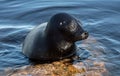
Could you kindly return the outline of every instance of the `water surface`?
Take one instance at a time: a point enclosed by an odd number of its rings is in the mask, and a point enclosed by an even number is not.
[[[27,58],[22,54],[21,50],[24,39],[28,32],[36,26],[49,20],[51,16],[59,12],[65,12],[70,14],[74,16],[82,22],[83,26],[83,28],[87,30],[90,34],[89,38],[86,40],[81,42],[77,42],[77,46],[87,49],[92,53],[92,57],[89,57],[86,61],[85,59],[82,63],[86,64],[86,68],[88,69],[88,72],[94,72],[96,67],[98,69],[100,68],[96,66],[94,66],[94,64],[99,63],[100,65],[104,65],[104,68],[107,72],[109,76],[119,76],[120,72],[120,1],[116,1],[112,0],[108,1],[82,1],[74,0],[65,1],[63,0],[59,1],[53,0],[49,1],[45,0],[18,0],[0,0],[0,69],[1,71],[6,69],[7,68],[14,68],[23,66],[31,64]],[[103,74],[101,75],[105,75],[107,74]],[[93,66],[90,65],[93,64]]]

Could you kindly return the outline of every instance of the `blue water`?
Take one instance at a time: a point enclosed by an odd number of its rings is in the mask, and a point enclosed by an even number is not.
[[[71,0],[67,1],[63,0],[59,1],[55,0],[48,1],[50,0],[0,0],[0,70],[3,70],[10,67],[15,68],[15,67],[19,67],[31,64],[27,58],[22,54],[21,50],[23,41],[28,32],[36,26],[49,20],[51,16],[59,12],[65,12],[70,14],[74,16],[82,22],[83,26],[83,28],[87,30],[90,34],[88,40],[82,42],[78,42],[77,45],[81,47],[83,47],[87,49],[93,54],[91,58],[88,59],[94,62],[99,62],[104,63],[104,67],[109,75],[110,76],[119,76],[120,74],[120,1],[116,1],[112,0],[108,1],[87,1]],[[84,63],[91,64],[91,62],[84,61]]]

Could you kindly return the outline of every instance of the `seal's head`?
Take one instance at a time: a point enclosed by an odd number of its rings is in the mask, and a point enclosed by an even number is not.
[[[82,25],[81,22],[76,19],[72,16],[66,13],[59,13],[55,15],[51,18],[51,19],[48,24],[52,26],[51,30],[52,28],[52,31],[56,29],[58,29],[61,33],[67,40],[75,42],[76,41],[86,39],[88,36],[88,32],[84,31],[82,27],[80,26]],[[49,25],[48,27],[50,28]]]

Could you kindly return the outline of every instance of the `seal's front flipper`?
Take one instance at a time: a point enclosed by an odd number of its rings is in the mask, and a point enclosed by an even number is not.
[[[73,60],[77,61],[81,61],[86,59],[91,56],[92,56],[92,55],[89,50],[78,47],[77,50],[76,55]]]

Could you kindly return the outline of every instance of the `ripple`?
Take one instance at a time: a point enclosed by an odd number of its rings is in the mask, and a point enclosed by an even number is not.
[[[95,76],[93,75],[102,76],[115,76],[119,75],[120,65],[120,38],[120,30],[119,32],[120,25],[119,27],[120,21],[120,9],[119,7],[120,1],[108,1],[110,2],[104,1],[83,1],[79,2],[79,0],[73,1],[74,0],[66,1],[62,1],[64,0],[59,1],[51,0],[53,1],[43,0],[36,0],[32,1],[22,0],[0,0],[0,65],[0,71],[2,68],[2,70],[9,67],[19,67],[32,64],[31,63],[27,58],[23,55],[21,51],[22,49],[22,44],[24,39],[29,32],[36,26],[41,23],[48,21],[50,17],[54,14],[58,12],[66,12],[71,14],[77,18],[80,19],[83,24],[83,27],[88,31],[90,35],[88,39],[81,41],[80,41],[76,43],[78,47],[83,48],[89,51],[89,53],[83,50],[81,54],[79,54],[83,57],[88,57],[88,58],[87,58],[80,62],[75,63],[72,65],[79,69],[84,68],[86,69],[86,72],[78,75],[86,75]],[[92,56],[88,56],[90,52]],[[42,26],[45,24],[41,25]]]

